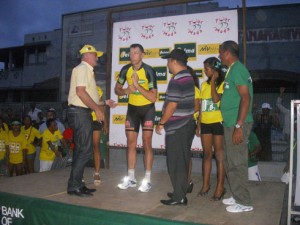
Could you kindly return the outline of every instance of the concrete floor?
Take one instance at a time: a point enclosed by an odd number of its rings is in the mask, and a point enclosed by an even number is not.
[[[280,224],[281,215],[285,189],[285,185],[279,182],[250,182],[250,189],[254,204],[254,211],[236,214],[231,214],[226,212],[225,207],[221,202],[212,202],[208,199],[212,196],[216,181],[215,176],[212,176],[211,185],[212,189],[206,197],[196,197],[201,185],[200,174],[193,173],[194,191],[188,195],[188,206],[165,206],[160,203],[160,199],[167,199],[166,193],[172,191],[170,182],[167,173],[163,171],[158,172],[154,171],[152,175],[152,183],[153,187],[149,193],[139,193],[136,187],[128,190],[118,190],[117,185],[123,176],[125,171],[118,169],[103,169],[101,172],[101,178],[102,182],[92,198],[80,198],[75,196],[71,196],[66,193],[66,184],[70,171],[70,167],[43,173],[38,173],[16,177],[0,177],[0,191],[40,198],[66,203],[108,210],[119,211],[145,215],[173,220],[185,221],[204,224],[225,225],[240,225],[244,224],[267,225],[273,225]],[[93,172],[93,168],[88,167],[85,171],[85,180],[89,188],[94,187],[92,178]],[[136,176],[138,181],[142,179],[144,174],[142,170],[138,170]],[[227,192],[226,197],[231,195]]]

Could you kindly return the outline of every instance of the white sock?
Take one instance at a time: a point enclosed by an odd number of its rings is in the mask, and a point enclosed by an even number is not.
[[[128,169],[128,175],[130,180],[135,180],[135,169]]]
[[[145,178],[150,184],[151,182],[151,171],[146,171],[145,174]]]

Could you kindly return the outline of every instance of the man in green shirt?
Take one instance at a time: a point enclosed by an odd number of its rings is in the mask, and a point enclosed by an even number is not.
[[[224,90],[220,104],[220,108],[222,113],[224,126],[224,142],[225,146],[224,159],[224,165],[232,195],[233,196],[227,199],[223,199],[223,203],[228,206],[226,210],[233,213],[251,211],[253,210],[252,202],[248,188],[248,148],[247,144],[250,132],[251,132],[253,121],[252,112],[253,89],[251,77],[247,69],[239,60],[239,51],[238,44],[233,41],[226,41],[221,44],[219,51],[222,64],[226,65],[228,68],[224,83]]]

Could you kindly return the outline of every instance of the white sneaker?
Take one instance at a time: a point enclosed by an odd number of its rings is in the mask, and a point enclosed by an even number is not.
[[[122,189],[122,190],[126,189],[130,187],[136,187],[136,180],[130,180],[128,176],[126,176],[123,178],[123,182],[119,184],[118,183],[118,188]]]
[[[144,192],[149,192],[149,191],[151,188],[151,184],[145,179],[144,178],[139,188],[138,189],[139,191]]]
[[[253,210],[253,207],[251,206],[247,206],[239,204],[236,204],[226,207],[227,212],[237,213],[242,212],[248,212]]]
[[[232,205],[236,204],[236,203],[235,199],[231,196],[230,198],[223,199],[222,202],[223,204],[228,205]]]

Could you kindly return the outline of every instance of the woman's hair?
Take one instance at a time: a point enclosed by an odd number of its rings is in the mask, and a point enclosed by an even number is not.
[[[216,81],[216,87],[218,88],[222,83],[224,81],[227,70],[226,66],[222,65],[220,61],[220,60],[215,57],[208,57],[204,62],[204,64],[208,64],[209,67],[214,70],[218,72],[219,75]],[[207,81],[208,84],[210,84],[211,78],[210,76]]]
[[[187,69],[192,76],[194,81],[195,86],[198,88],[199,88],[199,80],[195,73],[195,72],[192,67],[188,66],[187,65]]]

